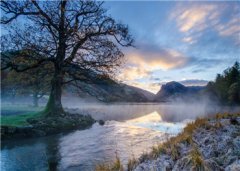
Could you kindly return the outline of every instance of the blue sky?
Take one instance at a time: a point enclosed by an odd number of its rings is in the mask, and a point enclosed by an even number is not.
[[[126,62],[118,76],[119,79],[128,84],[149,90],[155,93],[160,89],[160,85],[166,82],[174,80],[179,81],[186,85],[201,85],[206,84],[206,81],[213,80],[217,73],[222,73],[223,70],[232,65],[235,61],[240,60],[240,1],[232,2],[181,2],[151,1],[147,2],[141,1],[123,1],[119,2],[109,1],[104,4],[110,15],[117,20],[128,25],[131,32],[135,39],[135,48],[122,49],[126,56]]]

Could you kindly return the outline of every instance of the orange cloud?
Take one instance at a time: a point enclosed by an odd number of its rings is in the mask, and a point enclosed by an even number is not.
[[[161,50],[158,52],[148,52],[144,51],[142,52],[134,52],[127,54],[128,63],[141,68],[145,68],[146,70],[151,71],[160,69],[165,70],[171,69],[183,66],[186,62],[187,61],[187,57],[185,55],[178,51],[171,49],[164,49],[166,50]]]
[[[130,81],[143,78],[147,78],[150,77],[150,71],[147,70],[143,68],[138,67],[128,66],[129,67],[125,67],[119,75],[118,78],[121,80],[126,81]]]
[[[187,61],[188,58],[183,54],[175,50],[171,49],[166,49],[162,50],[150,52],[142,51],[136,51],[127,53],[126,56],[127,61],[125,66],[118,76],[120,80],[130,81],[138,79],[147,78],[149,78],[152,72],[156,70],[167,70],[183,66]]]
[[[126,56],[127,62],[126,60],[126,65],[119,74],[118,76],[119,80],[120,80],[127,84],[148,90],[154,93],[155,93],[159,90],[160,86],[156,84],[152,83],[143,83],[139,82],[139,79],[144,79],[148,80],[151,76],[152,73],[157,70],[168,70],[184,66],[188,61],[188,58],[182,53],[176,50],[172,49],[159,49],[151,47],[153,48],[151,49],[148,48],[144,50],[144,49],[132,51],[127,53]]]

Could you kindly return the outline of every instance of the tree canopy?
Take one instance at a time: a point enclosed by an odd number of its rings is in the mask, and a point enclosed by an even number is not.
[[[218,74],[214,82],[209,82],[207,86],[207,90],[212,96],[216,97],[219,101],[223,103],[234,104],[240,104],[240,69],[239,62],[235,62],[235,64],[231,67],[227,69],[222,73],[224,74]]]
[[[1,24],[5,24],[9,34],[1,36],[1,48],[2,53],[1,64],[2,69],[12,68],[17,72],[24,72],[31,69],[37,68],[46,63],[52,63],[54,67],[53,71],[53,75],[51,83],[51,92],[47,107],[47,115],[64,113],[61,103],[62,85],[68,83],[75,82],[78,80],[85,80],[83,81],[94,80],[95,75],[109,75],[113,74],[116,68],[121,65],[123,57],[120,47],[128,47],[133,45],[133,39],[130,34],[127,26],[114,20],[103,7],[103,2],[95,1],[74,0],[46,1],[27,0],[15,1],[8,1],[2,0],[0,5],[3,13],[1,17]],[[18,20],[21,24],[15,25]]]

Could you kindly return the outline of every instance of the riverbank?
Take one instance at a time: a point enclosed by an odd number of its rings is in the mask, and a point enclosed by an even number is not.
[[[91,127],[95,122],[95,121],[92,117],[88,115],[84,115],[69,113],[64,113],[64,115],[60,116],[43,117],[41,112],[33,112],[35,113],[30,113],[11,116],[5,116],[1,117],[1,140],[22,139],[26,138],[39,137],[66,132],[73,130],[80,129],[85,129]]]
[[[152,152],[143,155],[139,158],[129,160],[128,165],[124,167],[118,158],[113,165],[107,165],[103,164],[96,167],[96,171],[127,170],[141,171],[158,170],[206,170],[230,170],[228,171],[240,170],[240,113],[236,114],[219,114],[212,118],[204,118],[198,119],[194,122],[187,125],[182,133],[175,137],[173,137],[161,144],[152,148]]]

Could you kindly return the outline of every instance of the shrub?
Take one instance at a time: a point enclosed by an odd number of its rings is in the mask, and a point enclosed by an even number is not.
[[[135,170],[134,169],[137,165],[138,164],[138,160],[134,159],[136,158],[134,156],[133,158],[128,160],[127,169],[129,171]]]
[[[123,171],[123,166],[121,162],[119,157],[118,156],[117,154],[116,157],[115,161],[111,164],[104,164],[106,163],[99,164],[96,166],[95,171]]]
[[[203,158],[202,158],[201,154],[197,148],[198,147],[194,147],[191,151],[190,153],[190,157],[193,165],[194,170],[204,170],[205,167]]]

